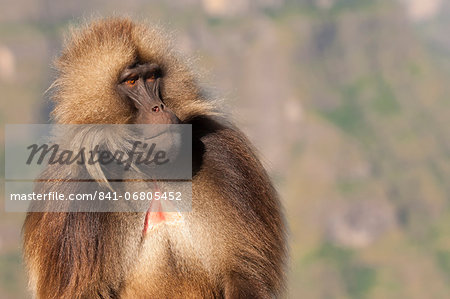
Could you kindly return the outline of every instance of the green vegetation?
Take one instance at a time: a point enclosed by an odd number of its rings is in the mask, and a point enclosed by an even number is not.
[[[366,120],[366,114],[370,114],[372,109],[382,117],[391,116],[400,113],[400,105],[397,100],[392,87],[382,76],[369,76],[360,79],[353,84],[347,86],[343,86],[340,91],[340,105],[336,108],[328,111],[324,111],[323,114],[326,118],[344,131],[352,135],[362,137],[370,131],[370,125]]]
[[[450,283],[450,250],[447,251],[437,251],[436,254],[436,261],[439,267],[440,267],[447,277]]]
[[[341,247],[339,247],[329,243],[325,243],[321,245],[308,261],[311,263],[322,261],[326,263],[327,267],[331,267],[338,271],[338,274],[341,279],[350,298],[364,298],[369,294],[371,289],[376,285],[376,270],[372,267],[361,262],[358,259],[357,253],[353,250]]]
[[[343,88],[342,93],[342,100],[341,105],[334,109],[330,111],[324,113],[325,117],[346,132],[357,136],[362,134],[367,126],[363,115],[364,111],[360,106],[357,96],[357,88],[353,87],[349,87],[347,88]]]
[[[376,111],[382,116],[386,116],[399,113],[400,107],[393,90],[389,83],[382,78],[377,77],[375,81],[375,90],[377,90],[376,94],[373,100],[373,106]]]
[[[0,255],[0,288],[6,291],[6,293],[12,295],[12,297],[17,297],[13,294],[18,294],[24,291],[25,281],[23,275],[23,267],[21,255],[20,251],[15,251],[11,252],[8,252],[4,254]]]

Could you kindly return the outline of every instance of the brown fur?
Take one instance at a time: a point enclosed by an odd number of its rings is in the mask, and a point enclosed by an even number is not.
[[[131,107],[118,97],[115,86],[120,72],[136,60],[159,63],[163,71],[162,99],[184,123],[191,123],[193,127],[194,166],[192,212],[186,214],[183,225],[165,227],[141,242],[142,213],[28,213],[24,226],[24,254],[28,266],[32,291],[40,298],[271,298],[282,293],[284,282],[283,272],[286,254],[284,226],[276,193],[264,169],[254,154],[248,140],[235,128],[217,115],[215,107],[205,99],[189,69],[174,52],[160,31],[127,20],[114,18],[96,21],[73,33],[56,65],[60,75],[54,85],[56,91],[54,98],[56,106],[53,112],[56,123],[128,123],[132,121]],[[62,188],[49,184],[44,186],[45,190]]]

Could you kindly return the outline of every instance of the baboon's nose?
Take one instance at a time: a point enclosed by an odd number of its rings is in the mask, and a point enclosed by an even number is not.
[[[153,112],[156,112],[163,111],[165,107],[162,103],[161,105],[157,106],[154,106],[152,109]]]

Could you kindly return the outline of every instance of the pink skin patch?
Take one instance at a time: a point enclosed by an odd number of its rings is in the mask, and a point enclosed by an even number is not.
[[[154,230],[158,227],[164,224],[170,225],[174,225],[179,223],[183,221],[183,217],[182,217],[180,212],[164,212],[163,205],[160,199],[159,200],[151,201],[149,209],[147,211],[146,216],[144,222],[143,234],[144,236],[149,232]],[[158,191],[161,189],[155,184],[155,190]],[[165,202],[165,205],[173,205],[169,202]]]

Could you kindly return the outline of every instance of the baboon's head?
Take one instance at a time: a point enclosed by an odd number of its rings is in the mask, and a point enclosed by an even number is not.
[[[111,18],[95,21],[80,29],[74,30],[68,39],[61,56],[57,59],[55,64],[59,74],[53,86],[55,90],[53,97],[55,108],[52,114],[57,123],[87,124],[154,123],[172,123],[170,113],[172,112],[183,122],[194,116],[210,113],[213,109],[210,103],[204,101],[201,91],[185,60],[181,59],[173,50],[169,41],[160,30],[148,27],[143,24],[137,24],[128,19]],[[154,121],[156,116],[162,118]]]

